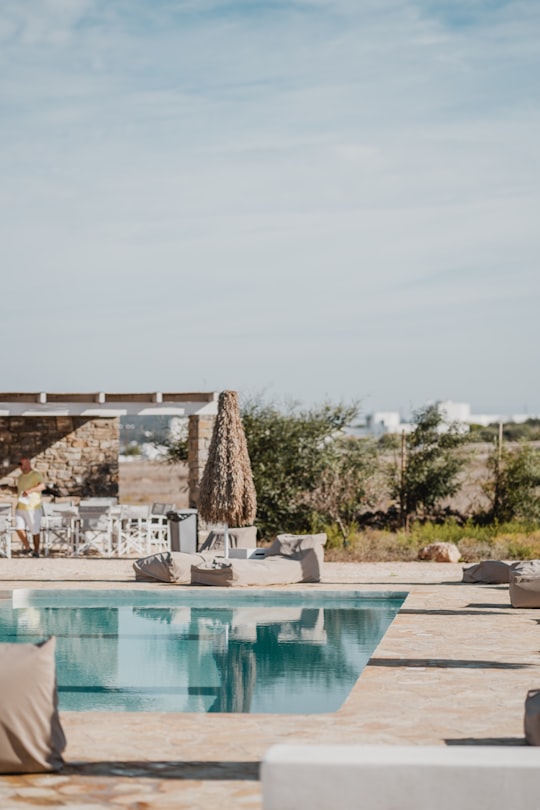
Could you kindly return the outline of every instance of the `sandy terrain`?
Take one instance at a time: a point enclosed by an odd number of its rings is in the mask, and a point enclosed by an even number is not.
[[[174,503],[179,508],[189,507],[187,479],[188,472],[186,464],[170,465],[163,462],[137,460],[120,463],[120,501],[124,503],[140,503],[159,502]],[[485,443],[467,446],[464,451],[469,458],[460,477],[463,485],[457,494],[443,503],[463,514],[470,514],[488,508],[489,502],[482,488],[490,477],[487,467],[487,460],[493,449],[493,445]],[[390,505],[384,495],[374,508],[385,509]],[[394,457],[389,454],[385,462],[391,463]],[[540,443],[531,443],[532,446],[540,448]]]
[[[189,508],[188,483],[188,470],[186,464],[169,465],[163,462],[144,460],[120,462],[119,485],[120,503],[150,503],[155,502],[174,503],[177,508]],[[487,500],[482,491],[482,483],[487,477],[486,462],[491,447],[487,445],[475,445],[474,452],[462,474],[463,486],[458,494],[444,503],[463,513],[473,512],[481,506],[486,508]],[[388,508],[389,502],[384,497],[376,508]]]
[[[162,462],[138,461],[120,462],[120,469],[119,498],[121,503],[151,503],[155,502],[175,504],[176,508],[188,508],[187,466],[183,464],[171,465]]]

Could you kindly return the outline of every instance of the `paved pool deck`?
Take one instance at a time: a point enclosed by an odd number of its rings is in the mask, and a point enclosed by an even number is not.
[[[286,589],[405,591],[409,595],[341,710],[329,715],[175,714],[158,713],[61,713],[61,718],[68,741],[65,771],[55,774],[0,777],[0,807],[4,810],[51,807],[91,810],[110,808],[136,810],[262,808],[258,766],[266,750],[275,743],[332,743],[474,745],[523,745],[523,711],[527,689],[540,687],[540,611],[510,608],[507,585],[462,585],[462,564],[414,563],[327,563],[321,584],[290,586]],[[142,588],[156,591],[175,586],[134,582],[131,560],[14,558],[0,561],[0,592],[21,588],[104,589]]]

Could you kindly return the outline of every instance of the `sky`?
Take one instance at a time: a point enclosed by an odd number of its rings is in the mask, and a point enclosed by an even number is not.
[[[306,404],[360,402],[362,410],[412,410],[437,399],[470,403],[473,413],[540,413],[539,339],[540,335],[540,3],[536,0],[107,0],[1,0],[0,11],[0,220],[3,362],[1,391],[239,391],[241,396]]]

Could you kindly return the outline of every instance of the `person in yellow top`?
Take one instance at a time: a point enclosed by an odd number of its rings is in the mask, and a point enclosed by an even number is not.
[[[23,547],[23,554],[32,553],[32,557],[39,557],[42,506],[41,493],[45,486],[42,475],[32,468],[31,460],[25,457],[20,460],[19,465],[21,469],[21,473],[17,480],[17,501],[15,515],[15,528]],[[32,551],[29,544],[28,535],[32,535],[34,550]]]

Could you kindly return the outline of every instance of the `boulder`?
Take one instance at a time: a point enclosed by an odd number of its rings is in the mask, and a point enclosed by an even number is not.
[[[435,542],[424,547],[419,551],[418,556],[419,559],[439,562],[447,562],[456,563],[460,561],[461,554],[458,548],[455,544],[446,542]]]

